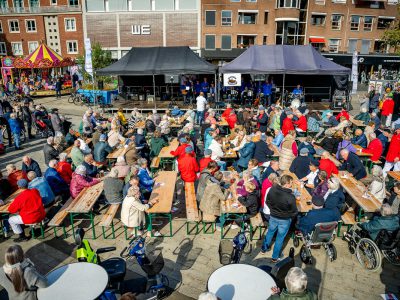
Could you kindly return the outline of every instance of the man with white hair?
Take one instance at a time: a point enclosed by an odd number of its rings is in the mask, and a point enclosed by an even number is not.
[[[328,209],[336,209],[339,214],[345,202],[345,197],[343,192],[340,187],[340,183],[338,178],[334,177],[331,177],[328,181],[328,186],[329,190],[328,191],[325,195],[324,197],[325,201],[324,207]]]
[[[52,137],[48,137],[47,140],[46,144],[44,145],[43,150],[45,162],[46,166],[48,164],[50,160],[54,159],[58,159],[59,153],[55,147],[54,146],[54,138]]]
[[[329,152],[325,151],[323,151],[321,155],[319,170],[320,168],[320,171],[325,171],[327,174],[327,178],[330,178],[331,174],[338,174],[338,170],[336,165],[335,164],[331,159]]]
[[[204,119],[204,115],[206,107],[207,101],[205,97],[203,92],[200,92],[199,96],[196,99],[197,112],[196,115],[197,122],[200,126],[201,125]]]
[[[214,293],[208,292],[204,292],[199,295],[198,300],[218,300],[218,298]]]
[[[75,140],[72,148],[70,154],[72,161],[75,166],[76,167],[82,164],[84,160],[84,155],[80,148],[80,142],[79,140]]]
[[[364,107],[360,109],[360,113],[355,116],[354,119],[357,120],[364,121],[362,122],[366,125],[370,122],[371,118],[371,117],[369,113],[367,108]]]
[[[51,160],[48,165],[49,167],[46,171],[44,175],[44,176],[46,180],[50,186],[55,196],[61,196],[64,202],[68,199],[70,195],[69,190],[69,186],[61,176],[56,169],[57,167],[57,160]]]
[[[380,210],[381,216],[375,216],[368,222],[364,222],[358,225],[368,232],[371,238],[371,239],[375,240],[378,235],[380,231],[384,229],[390,232],[393,232],[399,229],[399,216],[395,214],[389,204],[386,203],[381,206]]]
[[[307,285],[308,281],[307,275],[301,268],[297,267],[292,267],[288,272],[285,278],[286,289],[283,289],[280,295],[276,294],[272,295],[269,299],[300,299],[315,300],[317,299],[317,295],[307,289]],[[278,289],[274,288],[271,290],[274,292]]]
[[[367,147],[368,148],[362,149],[363,154],[364,153],[368,153],[373,155],[370,158],[371,161],[378,161],[380,158],[382,154],[383,150],[383,145],[380,139],[377,138],[375,133],[374,132],[369,134],[369,138],[370,142]]]
[[[345,160],[344,161],[342,165],[341,165],[339,169],[348,171],[355,179],[359,180],[367,176],[365,168],[362,162],[358,156],[352,152],[346,149],[342,149],[340,152],[341,157]]]
[[[123,193],[124,181],[121,179],[119,179],[120,175],[119,174],[118,169],[113,168],[108,175],[104,180],[104,192],[106,200],[109,204],[118,204],[122,203],[123,199]]]
[[[23,157],[22,162],[22,171],[26,173],[26,174],[31,171],[35,172],[36,176],[40,177],[42,174],[39,164],[34,160],[30,157],[26,155],[26,156]]]
[[[152,112],[151,120],[153,121],[156,126],[158,126],[159,125],[161,121],[161,117],[160,114],[158,114],[156,109],[153,109]]]
[[[44,177],[38,177],[35,173],[34,171],[29,171],[27,174],[28,180],[30,181],[28,185],[29,190],[30,189],[37,189],[39,192],[43,202],[44,207],[46,208],[50,206],[51,206],[55,199],[55,196],[49,184]]]
[[[367,138],[363,132],[364,131],[359,128],[358,127],[355,131],[355,135],[351,140],[352,144],[361,146],[363,148],[367,147]]]
[[[107,155],[113,152],[113,148],[108,144],[106,134],[102,134],[99,139],[99,141],[94,147],[93,154],[94,160],[98,163],[105,164],[106,162]]]
[[[374,130],[376,130],[380,128],[381,122],[381,121],[376,111],[372,111],[374,112],[371,112],[371,123],[372,121],[375,125]]]

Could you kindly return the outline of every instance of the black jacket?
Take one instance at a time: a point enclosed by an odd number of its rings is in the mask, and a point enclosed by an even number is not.
[[[145,147],[147,145],[146,141],[145,136],[140,134],[136,134],[135,137],[135,144],[137,148],[140,147]]]
[[[334,192],[329,194],[326,199],[325,202],[324,207],[330,209],[334,209],[340,214],[341,211],[345,202],[345,197],[341,189],[339,189]]]
[[[247,196],[240,196],[238,199],[239,202],[247,208],[247,214],[251,217],[253,217],[258,213],[259,209],[259,192],[257,191],[253,191],[252,193],[248,193]]]
[[[59,153],[54,147],[46,143],[43,148],[45,163],[47,166],[49,162],[49,161],[53,159],[58,159]]]
[[[337,151],[338,145],[340,142],[339,140],[333,137],[326,137],[319,143],[316,144],[322,147],[322,148],[330,153],[336,153]]]
[[[258,116],[257,118],[257,122],[259,125],[259,130],[262,132],[266,132],[266,131],[268,127],[268,116],[265,112],[260,119]]]
[[[310,172],[309,166],[310,166],[311,159],[307,156],[298,156],[293,160],[289,170],[296,175],[299,179],[303,178],[309,174]]]
[[[255,148],[253,158],[257,159],[259,163],[260,162],[264,162],[268,161],[267,156],[270,156],[274,154],[274,152],[270,149],[265,141],[259,140],[261,141],[255,142]]]
[[[340,168],[340,170],[346,170],[351,173],[354,177],[355,179],[359,180],[367,176],[365,168],[362,162],[357,155],[352,152],[349,152],[349,155],[347,160],[343,162],[343,163]]]
[[[295,196],[293,195],[291,190],[283,187],[279,185],[274,185],[270,190],[267,195],[266,202],[270,210],[270,215],[277,218],[284,219],[289,219],[293,218],[297,215],[298,211],[297,209]]]
[[[28,167],[23,161],[22,166],[22,171],[26,173],[31,172],[29,171],[34,171],[37,177],[41,177],[42,175],[42,173],[39,165],[35,160],[31,159],[31,163]]]

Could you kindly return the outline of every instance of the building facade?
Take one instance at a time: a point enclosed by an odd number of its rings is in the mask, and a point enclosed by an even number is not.
[[[121,57],[133,47],[172,46],[188,46],[195,50],[199,50],[201,45],[200,38],[201,29],[200,8],[200,0],[85,0],[86,4],[84,10],[84,31],[86,36],[91,39],[92,43],[97,42],[101,44],[104,49],[111,50],[113,59],[118,59]]]
[[[82,12],[80,0],[0,0],[0,56],[10,55],[19,56],[26,56],[35,50],[41,42],[45,43],[63,57],[75,57],[80,54],[83,54],[83,34],[82,30],[83,26]]]
[[[273,45],[277,44],[300,45],[311,44],[323,53],[342,54],[351,54],[356,50],[361,54],[382,54],[390,53],[393,49],[386,47],[380,39],[385,29],[398,17],[397,8],[397,0],[372,1],[360,0],[208,0],[202,0],[202,56],[210,60],[229,60],[241,53],[243,49],[251,45]]]

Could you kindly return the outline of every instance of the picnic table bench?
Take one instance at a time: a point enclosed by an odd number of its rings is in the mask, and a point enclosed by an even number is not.
[[[4,200],[4,204],[1,206],[0,207],[0,214],[9,214],[8,209],[10,205],[17,196],[23,191],[25,191],[22,189],[18,189]]]
[[[107,159],[116,159],[121,156],[124,156],[127,150],[127,148],[125,147],[119,147],[121,148],[117,148],[112,152],[107,155]]]
[[[173,171],[160,171],[155,178],[155,182],[153,188],[149,201],[155,200],[159,201],[147,211],[149,219],[149,228],[153,237],[152,228],[153,224],[153,220],[157,218],[167,218],[169,223],[170,235],[167,237],[173,237],[172,228],[172,215],[171,210],[175,192],[175,185],[177,177],[177,172]]]
[[[311,200],[312,198],[310,194],[305,187],[301,188],[301,184],[298,181],[298,177],[293,173],[289,171],[285,171],[281,174],[283,175],[287,175],[291,176],[294,180],[294,184],[298,192],[302,193],[301,194],[299,199],[296,198],[296,205],[299,212],[304,213],[308,212],[312,209],[312,205]]]
[[[142,121],[138,121],[135,125],[134,128],[137,129],[144,129],[145,127],[145,122],[143,119]]]
[[[363,147],[359,146],[361,145],[352,144],[357,151],[356,150],[356,155],[360,157],[371,157],[372,155],[371,153],[367,153],[363,152],[362,153]]]
[[[363,121],[354,119],[353,115],[352,117],[351,115],[349,119],[351,123],[357,127],[366,127],[366,126]]]
[[[170,159],[175,157],[169,152],[174,151],[178,148],[179,144],[179,143],[177,139],[178,138],[174,138],[169,144],[169,145],[162,148],[158,156],[161,159]]]
[[[68,215],[68,210],[69,208],[72,204],[74,199],[73,198],[69,198],[67,201],[61,208],[53,217],[47,225],[53,227],[55,237],[57,237],[57,227],[60,227]],[[65,239],[67,236],[65,226],[62,226],[64,237]]]
[[[196,199],[195,191],[194,182],[185,182],[185,194],[186,214],[187,218],[186,227],[188,236],[190,234],[192,230],[189,230],[189,226],[190,222],[195,224],[196,234],[198,233],[198,225],[201,220],[201,218],[198,207]]]
[[[397,181],[400,181],[400,171],[390,171],[389,170],[388,175]]]
[[[101,220],[98,225],[102,227],[102,232],[104,239],[107,239],[105,231],[105,227],[111,227],[112,233],[112,238],[115,239],[115,234],[114,223],[113,221],[118,210],[121,204],[119,203],[115,204],[110,204],[110,205],[107,210],[103,215]]]
[[[225,118],[223,116],[220,121],[217,122],[217,125],[220,126],[224,127],[225,126],[229,126],[229,125]]]

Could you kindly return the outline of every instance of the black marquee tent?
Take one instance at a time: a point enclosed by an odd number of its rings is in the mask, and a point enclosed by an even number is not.
[[[220,70],[223,73],[261,74],[291,74],[314,75],[350,75],[350,69],[339,65],[331,61],[323,56],[310,45],[265,45],[263,46],[252,46],[238,57],[231,62],[224,65]]]

